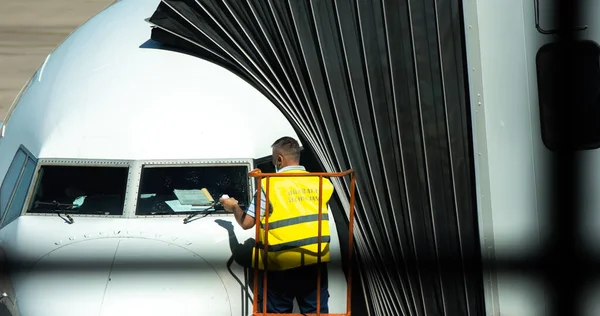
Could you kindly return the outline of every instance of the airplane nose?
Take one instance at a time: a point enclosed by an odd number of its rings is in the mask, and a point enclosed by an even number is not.
[[[188,250],[176,245],[154,240],[134,238],[106,238],[73,243],[57,249],[45,256],[35,264],[32,270],[21,276],[17,289],[18,305],[22,316],[79,316],[182,315],[232,315],[227,292],[218,274],[206,260]]]

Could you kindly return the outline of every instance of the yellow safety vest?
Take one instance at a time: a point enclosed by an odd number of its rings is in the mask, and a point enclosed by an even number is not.
[[[314,175],[309,177],[270,177],[269,182],[269,198],[270,204],[269,209],[267,270],[285,270],[317,263],[318,245],[319,177]],[[328,262],[330,258],[329,244],[330,234],[327,204],[333,193],[333,184],[326,178],[322,179],[322,214],[321,237],[321,262]],[[264,270],[263,258],[264,254],[265,224],[265,217],[259,219],[260,227],[259,240],[257,244],[259,257],[258,262],[259,269]],[[262,195],[266,193],[266,178],[261,180]],[[256,250],[252,251],[252,266],[255,267]],[[290,170],[281,172],[300,173],[309,173],[302,170]],[[255,200],[260,202],[260,196]]]

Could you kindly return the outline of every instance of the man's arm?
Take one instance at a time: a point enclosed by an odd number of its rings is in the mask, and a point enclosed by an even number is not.
[[[243,210],[242,210],[240,206],[236,203],[232,208],[232,212],[234,213],[234,216],[239,225],[245,230],[251,229],[255,224],[255,218]]]
[[[233,212],[236,220],[241,227],[246,230],[253,228],[256,222],[255,207],[255,198],[254,196],[247,210],[245,211],[239,206],[237,201],[233,198],[219,199],[226,211]],[[265,208],[266,202],[264,190],[262,190],[260,208],[260,216],[263,217],[265,213]]]

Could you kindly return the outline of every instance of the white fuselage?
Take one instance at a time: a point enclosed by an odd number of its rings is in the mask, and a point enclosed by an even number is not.
[[[252,311],[252,289],[240,264],[232,260],[232,247],[254,237],[254,229],[243,231],[230,214],[198,216],[188,224],[183,223],[184,215],[136,215],[143,166],[149,164],[168,166],[212,166],[245,165],[248,171],[255,167],[254,159],[270,156],[272,143],[281,136],[298,137],[288,121],[268,99],[246,82],[224,68],[195,57],[172,51],[155,49],[156,43],[150,41],[150,25],[143,21],[155,11],[159,0],[122,0],[112,5],[75,31],[50,55],[24,88],[5,122],[3,137],[0,141],[0,177],[8,179],[19,173],[16,187],[6,180],[0,195],[3,204],[7,196],[12,209],[3,208],[0,229],[0,244],[12,266],[11,280],[1,283],[14,312],[17,305],[21,316],[154,315],[249,315]],[[56,213],[34,214],[27,211],[35,199],[42,167],[50,165],[109,167],[128,167],[122,215],[70,214],[74,221],[71,225]],[[339,266],[340,252],[333,214],[330,214],[332,263],[329,270],[330,312],[344,312],[346,304],[346,280]],[[28,157],[16,172],[11,166],[16,156]],[[254,192],[254,182],[247,179],[240,184],[247,187],[248,196]]]

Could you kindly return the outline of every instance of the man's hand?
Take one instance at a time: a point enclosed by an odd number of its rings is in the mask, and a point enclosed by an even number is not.
[[[248,215],[240,208],[236,199],[228,197],[227,195],[223,195],[219,200],[220,203],[227,212],[233,212],[236,220],[241,227],[246,230],[251,228],[255,226],[255,221],[254,217]]]
[[[220,204],[224,207],[225,210],[229,212],[233,212],[236,206],[238,206],[238,201],[234,198],[225,198],[221,197],[219,200]]]

